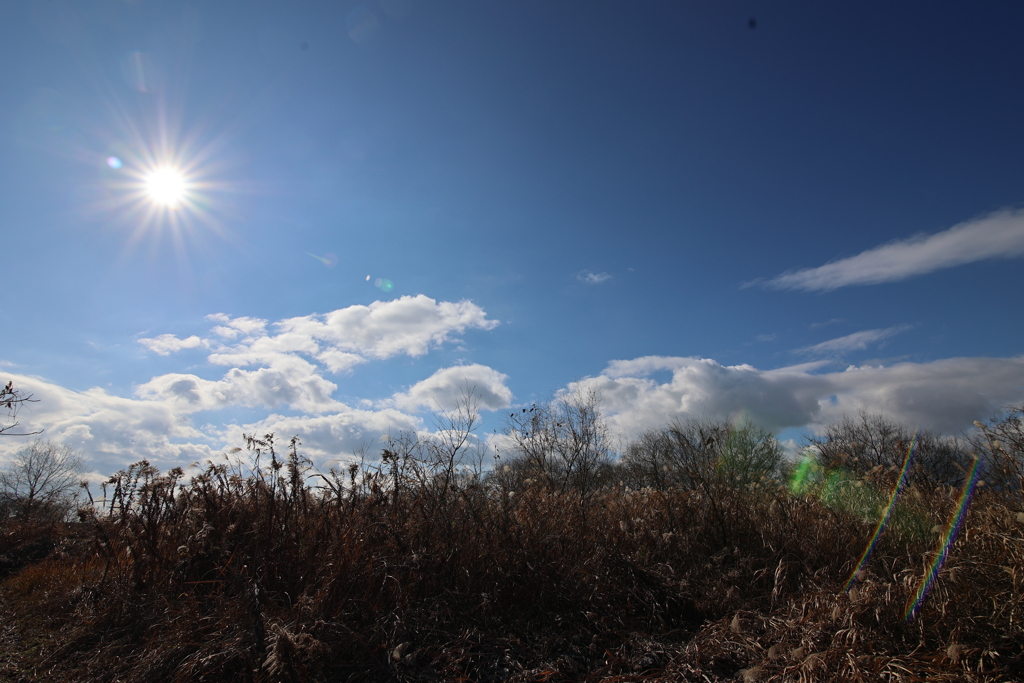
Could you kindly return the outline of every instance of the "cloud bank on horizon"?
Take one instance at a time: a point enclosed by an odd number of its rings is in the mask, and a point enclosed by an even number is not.
[[[216,314],[208,317],[213,326],[206,335],[145,337],[138,342],[160,356],[204,350],[209,369],[229,367],[216,379],[183,372],[161,374],[137,386],[132,397],[114,396],[99,387],[77,392],[40,377],[8,373],[16,386],[41,400],[20,416],[23,427],[47,429],[44,435],[81,449],[97,471],[108,473],[145,457],[162,469],[216,456],[220,450],[243,443],[243,433],[301,437],[304,452],[320,464],[347,456],[391,432],[430,430],[422,415],[454,408],[460,395],[472,388],[482,410],[497,411],[515,404],[506,373],[479,363],[444,367],[390,397],[348,405],[333,398],[338,386],[324,374],[352,372],[358,365],[399,355],[421,357],[470,329],[491,330],[498,324],[473,302],[443,302],[421,295],[274,322]],[[725,365],[708,358],[647,356],[610,362],[602,372],[564,387],[596,389],[613,432],[625,439],[685,417],[746,418],[776,432],[789,428],[818,429],[844,415],[862,410],[880,412],[909,425],[951,434],[1024,398],[1024,358],[953,358],[923,363],[901,362],[887,366],[853,365],[840,372],[827,372],[830,361],[823,360],[766,371],[747,365]],[[901,326],[855,333],[800,350],[815,355],[861,348],[908,329]],[[266,416],[241,424],[231,418],[231,410],[267,410]],[[3,441],[0,446],[9,455],[18,444]],[[671,379],[659,382],[653,375],[667,372]]]
[[[828,363],[821,361],[763,371],[749,365],[725,366],[708,358],[650,356],[611,362],[601,374],[569,385],[596,390],[602,396],[612,429],[623,435],[662,426],[673,418],[702,417],[714,419],[748,419],[775,432],[798,426],[816,430],[844,416],[862,411],[880,413],[905,424],[940,433],[953,433],[969,428],[977,416],[989,416],[1024,397],[1024,358],[954,358],[923,363],[903,362],[887,366],[850,366],[839,372],[820,372]],[[660,371],[671,371],[671,379],[660,383],[650,376]]]
[[[782,290],[829,291],[847,286],[878,284],[903,280],[943,269],[984,260],[1012,258],[1024,255],[1024,210],[1002,210],[984,217],[961,223],[941,232],[930,235],[919,235],[903,240],[893,241],[852,256],[817,267],[789,271],[768,280],[750,282],[744,286],[759,284],[768,288]]]
[[[215,456],[219,448],[240,444],[244,433],[300,434],[308,453],[319,458],[351,452],[389,432],[423,430],[419,409],[447,410],[453,408],[458,393],[472,387],[483,409],[507,407],[512,397],[504,374],[479,364],[444,368],[387,400],[352,408],[332,397],[338,386],[324,375],[351,372],[356,365],[401,355],[421,357],[471,329],[491,330],[499,323],[470,301],[446,302],[419,295],[342,308],[322,315],[310,315],[273,322],[248,317],[235,318],[219,313],[207,317],[214,324],[208,335],[180,338],[168,334],[138,339],[140,344],[159,356],[203,349],[210,369],[229,367],[215,380],[184,372],[160,374],[137,386],[131,398],[114,396],[99,388],[76,392],[40,377],[8,373],[16,386],[40,400],[22,414],[22,423],[45,429],[44,437],[61,440],[83,450],[98,467],[113,470],[144,457],[164,467]],[[266,417],[245,425],[230,423],[195,425],[191,416],[240,409],[272,410]],[[7,453],[18,445],[4,442]]]

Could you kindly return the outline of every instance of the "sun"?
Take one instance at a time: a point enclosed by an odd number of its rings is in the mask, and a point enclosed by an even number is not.
[[[146,194],[150,201],[159,206],[170,208],[176,208],[185,200],[188,190],[186,179],[182,172],[172,167],[159,167],[148,173],[143,179]]]

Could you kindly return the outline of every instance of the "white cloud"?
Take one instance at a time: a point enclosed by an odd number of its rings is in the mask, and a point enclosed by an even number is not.
[[[470,301],[438,302],[422,294],[364,305],[354,305],[327,313],[286,319],[272,324],[275,333],[267,332],[268,321],[249,317],[234,318],[222,313],[206,316],[209,321],[220,323],[211,329],[220,340],[203,339],[194,335],[183,340],[167,334],[138,341],[161,356],[186,348],[210,348],[212,352],[208,359],[211,363],[230,366],[273,365],[285,356],[300,354],[315,358],[323,363],[333,372],[345,371],[369,358],[384,359],[401,354],[417,357],[426,354],[430,348],[456,340],[458,335],[469,329],[491,330],[499,323],[488,318],[483,309]]]
[[[905,240],[897,240],[863,252],[855,256],[835,261],[819,267],[790,271],[764,282],[764,286],[776,289],[793,289],[809,291],[829,291],[843,286],[875,284],[900,280],[963,264],[990,259],[1024,256],[1024,211],[1003,210],[984,217],[962,223],[932,235],[918,235]]]
[[[385,403],[402,409],[413,410],[424,408],[431,410],[453,410],[467,390],[471,390],[483,409],[495,410],[509,406],[512,400],[512,392],[505,384],[508,376],[484,365],[474,364],[440,369],[430,377],[414,385],[406,392],[397,394]]]
[[[262,335],[254,337],[248,336],[233,346],[220,346],[207,358],[210,362],[218,365],[237,366],[266,364],[270,365],[283,358],[298,354],[314,356],[321,352],[321,348],[317,341],[306,335],[290,332],[286,332],[275,336]]]
[[[169,334],[163,334],[153,338],[142,338],[137,341],[159,355],[166,356],[183,349],[199,348],[208,346],[208,342],[195,335],[190,336],[184,339],[180,339],[173,335]]]
[[[828,326],[834,324],[844,322],[845,320],[841,318],[833,318],[829,320],[822,322],[817,322],[809,324],[808,328],[812,329],[816,329],[822,327]]]
[[[362,410],[335,403],[335,410],[313,415],[283,416],[275,413],[252,423],[194,426],[188,415],[194,407],[191,401],[204,402],[210,409],[228,405],[227,396],[217,397],[214,392],[226,388],[221,382],[206,382],[190,375],[172,375],[153,379],[143,397],[125,398],[111,395],[97,388],[81,392],[68,389],[38,377],[8,374],[18,388],[34,396],[39,401],[25,407],[19,415],[20,427],[28,431],[45,428],[42,437],[65,443],[85,453],[89,469],[106,476],[144,458],[162,470],[212,458],[217,460],[225,449],[244,445],[243,434],[276,434],[281,451],[294,434],[302,440],[301,452],[321,466],[328,460],[345,457],[363,445],[379,446],[381,434],[422,430],[422,419],[393,408]],[[23,439],[0,440],[0,464],[26,444]],[[226,391],[243,392],[245,387],[231,386],[228,381]]]
[[[914,326],[904,324],[882,329],[865,330],[829,340],[814,345],[801,348],[796,350],[797,353],[820,356],[834,354],[840,354],[851,351],[864,350],[870,345],[909,330]]]
[[[16,386],[39,401],[25,406],[18,416],[20,426],[29,431],[44,429],[42,437],[64,442],[86,453],[91,466],[98,471],[108,474],[144,457],[163,469],[212,455],[215,451],[206,440],[204,434],[178,415],[171,405],[162,402],[137,400],[110,395],[98,387],[81,392],[68,389],[38,377],[8,374]],[[0,452],[9,455],[25,444],[21,439],[0,440]]]
[[[321,342],[333,349],[379,359],[387,358],[400,354],[422,356],[432,347],[450,341],[468,329],[492,330],[499,322],[487,318],[483,309],[469,301],[453,302],[438,302],[424,295],[408,296],[386,302],[378,301],[367,306],[357,305],[337,310],[322,316],[316,315],[288,319],[276,324],[283,334],[291,333]]]
[[[195,375],[171,373],[156,377],[136,388],[136,394],[140,399],[164,401],[179,414],[187,414],[205,410],[215,410],[234,406],[257,407],[274,407],[288,406],[296,410],[316,414],[338,409],[340,405],[330,397],[338,386],[317,374],[315,366],[300,357],[283,355],[272,360],[272,365],[249,371],[233,367],[219,380],[205,380]]]
[[[233,318],[223,313],[216,313],[206,316],[207,319],[216,322],[226,323],[225,325],[213,327],[213,331],[220,336],[231,339],[237,338],[241,333],[247,336],[259,336],[264,335],[267,321],[260,319],[248,317]]]
[[[233,368],[220,380],[206,380],[190,374],[166,374],[141,385],[132,399],[115,396],[97,388],[77,392],[37,377],[8,373],[15,386],[40,400],[24,407],[18,418],[26,432],[45,426],[45,436],[84,450],[94,471],[108,474],[144,457],[162,469],[212,457],[225,448],[242,444],[242,433],[276,433],[283,446],[293,434],[303,439],[303,451],[321,465],[327,460],[342,457],[366,443],[375,452],[382,434],[423,430],[423,420],[413,411],[449,409],[466,382],[475,388],[484,408],[500,409],[512,402],[506,375],[480,364],[442,369],[388,400],[356,409],[332,400],[333,384],[317,376],[313,365],[296,356],[287,356],[288,362],[251,370]],[[859,409],[881,413],[902,422],[942,433],[954,433],[996,413],[1001,407],[1024,400],[1024,358],[955,358],[925,363],[899,363],[888,367],[852,366],[841,372],[825,372],[829,362],[818,361],[767,371],[748,365],[725,366],[711,359],[651,356],[611,362],[601,374],[570,386],[598,389],[612,430],[627,438],[646,428],[660,428],[676,417],[747,418],[775,431],[797,426],[817,429]],[[199,410],[213,411],[236,406],[270,406],[286,404],[304,413],[290,416],[274,414],[247,424],[194,425],[190,417]],[[0,459],[16,451],[24,440],[0,440]],[[652,378],[662,371],[671,372],[671,379],[662,383]]]
[[[595,273],[591,271],[582,271],[577,276],[578,280],[586,284],[594,285],[599,284],[611,279],[613,276],[605,272]]]
[[[747,365],[724,366],[711,359],[668,357],[645,357],[632,360],[611,362],[602,374],[573,383],[600,391],[611,428],[628,438],[645,429],[661,427],[674,418],[703,417],[718,419],[744,417],[775,431],[797,426],[817,429],[843,416],[862,410],[881,413],[912,426],[916,425],[936,432],[953,433],[969,427],[974,420],[989,417],[1005,405],[1024,400],[1024,358],[956,358],[926,363],[901,363],[886,367],[851,367],[843,372],[819,372],[828,364],[822,361],[766,371]],[[672,380],[660,384],[649,376],[664,369],[673,372]]]
[[[345,372],[357,365],[366,362],[366,359],[359,355],[333,349],[329,349],[319,353],[316,358],[325,365],[331,373],[340,373]]]
[[[473,302],[439,302],[422,295],[275,322],[246,317],[234,318],[220,312],[206,317],[214,326],[208,339],[195,335],[182,339],[169,334],[138,340],[142,345],[163,357],[184,349],[207,348],[209,363],[228,367],[219,379],[208,379],[192,373],[170,373],[157,376],[137,386],[132,398],[115,397],[98,388],[77,392],[36,377],[10,374],[17,387],[39,398],[18,416],[27,431],[45,427],[45,437],[63,440],[84,452],[97,470],[108,473],[145,457],[162,469],[217,455],[217,449],[241,444],[241,432],[258,433],[277,432],[282,439],[298,433],[315,454],[335,456],[390,431],[418,429],[422,420],[409,412],[451,407],[453,392],[460,381],[475,387],[483,408],[504,407],[512,399],[502,374],[481,364],[442,370],[373,409],[354,409],[332,398],[338,386],[322,376],[325,370],[340,373],[360,364],[401,354],[420,356],[469,329],[491,329],[498,324]],[[240,408],[288,409],[302,414],[290,417],[275,414],[247,426],[210,424],[197,429],[190,419],[196,413]],[[0,457],[16,446],[13,442],[0,442]]]
[[[362,447],[366,447],[371,457],[379,455],[383,443],[380,437],[401,432],[419,432],[422,428],[422,420],[394,409],[372,410],[346,409],[335,413],[312,416],[286,416],[272,414],[259,421],[243,425],[228,425],[220,434],[220,439],[226,444],[244,444],[243,434],[274,434],[280,451],[292,436],[298,436],[301,442],[299,452],[313,460],[317,466],[325,469],[331,466],[333,460],[347,460]]]

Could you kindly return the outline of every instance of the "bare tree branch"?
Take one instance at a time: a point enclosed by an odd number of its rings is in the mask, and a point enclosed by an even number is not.
[[[26,433],[16,433],[9,431],[15,428],[19,424],[16,420],[17,414],[23,404],[30,402],[38,402],[30,394],[26,394],[14,388],[13,381],[9,381],[6,385],[0,388],[0,408],[6,409],[8,419],[12,423],[5,426],[0,427],[0,435],[13,436],[26,436],[39,434],[42,430]]]

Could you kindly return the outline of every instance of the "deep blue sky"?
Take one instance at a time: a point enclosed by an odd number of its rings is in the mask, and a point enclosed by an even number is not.
[[[614,428],[624,436],[679,416],[749,417],[788,437],[862,408],[950,434],[1024,396],[1024,318],[1020,293],[1024,239],[1024,8],[1010,3],[573,2],[406,0],[316,3],[48,0],[4,5],[0,12],[0,205],[6,292],[0,303],[3,372],[42,400],[21,413],[21,423],[81,448],[101,472],[145,456],[165,465],[205,456],[237,443],[240,431],[298,432],[316,458],[335,457],[391,428],[429,427],[430,405],[446,404],[460,378],[484,388],[490,409],[539,400],[577,380],[601,390]],[[176,209],[158,207],[144,194],[145,174],[165,165],[186,171],[190,194]],[[304,324],[289,338],[273,323],[349,309],[329,336]],[[267,320],[267,332],[215,333],[216,315]],[[341,365],[326,360],[331,350],[356,355]],[[487,412],[487,433],[501,421]]]

